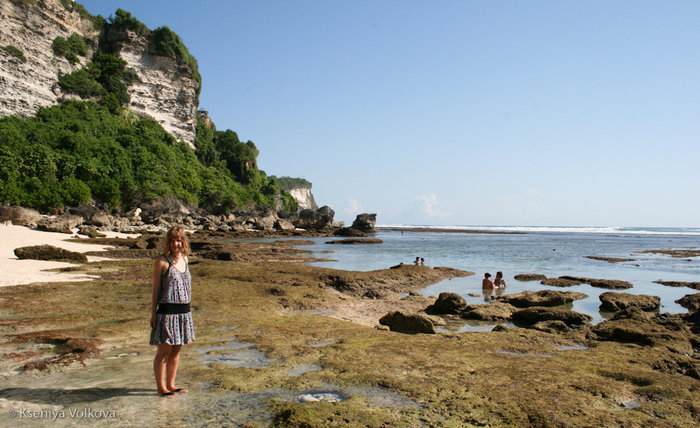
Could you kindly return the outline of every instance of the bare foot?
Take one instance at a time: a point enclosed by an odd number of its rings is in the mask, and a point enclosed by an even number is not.
[[[174,388],[170,390],[173,392],[171,393],[186,393],[189,392],[185,389],[181,388]]]

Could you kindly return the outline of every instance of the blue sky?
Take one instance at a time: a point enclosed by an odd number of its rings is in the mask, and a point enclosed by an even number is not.
[[[179,34],[198,62],[203,81],[199,107],[208,110],[219,130],[232,129],[244,140],[253,140],[260,151],[258,165],[270,175],[303,177],[311,181],[317,203],[333,207],[337,219],[351,222],[359,212],[377,212],[379,224],[662,226],[700,227],[699,167],[700,155],[700,1],[486,1],[468,0],[240,1],[88,0],[80,2],[92,13],[110,17],[118,7],[127,10],[152,29],[166,25]]]

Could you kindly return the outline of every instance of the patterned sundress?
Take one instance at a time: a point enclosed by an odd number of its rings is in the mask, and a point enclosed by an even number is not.
[[[180,345],[192,343],[195,339],[192,312],[180,314],[156,314],[155,327],[151,330],[150,345],[158,345],[164,343],[172,345]],[[158,303],[171,303],[186,304],[191,302],[191,277],[188,264],[187,262],[185,272],[181,272],[173,265],[167,256],[168,266],[168,270],[161,276]]]

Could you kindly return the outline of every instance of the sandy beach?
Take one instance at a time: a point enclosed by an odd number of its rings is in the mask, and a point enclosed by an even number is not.
[[[39,282],[59,282],[80,281],[97,278],[95,276],[65,272],[58,272],[57,269],[74,266],[74,264],[64,262],[31,260],[20,260],[14,255],[14,250],[20,247],[46,244],[72,251],[80,252],[99,251],[109,251],[111,247],[87,243],[89,238],[85,238],[86,243],[71,242],[67,240],[78,235],[32,230],[26,227],[6,224],[0,224],[0,268],[4,274],[0,277],[0,287]],[[94,256],[88,256],[88,263],[103,260],[106,258]],[[127,237],[131,235],[107,232],[108,237]]]

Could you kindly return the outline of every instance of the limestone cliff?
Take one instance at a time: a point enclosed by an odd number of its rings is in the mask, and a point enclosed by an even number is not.
[[[69,11],[61,0],[0,0],[0,116],[17,115],[24,117],[32,116],[40,108],[56,104],[64,99],[75,95],[63,93],[58,84],[59,77],[83,67],[92,56],[99,43],[108,43],[110,49],[127,62],[127,69],[136,72],[139,79],[128,88],[131,99],[128,107],[141,116],[155,119],[172,135],[194,147],[199,83],[194,79],[188,66],[173,58],[156,55],[152,50],[146,37],[127,30],[122,30],[115,35],[114,30],[96,29],[93,21],[82,16],[76,11]],[[87,40],[88,52],[85,56],[79,56],[77,64],[72,64],[64,57],[54,53],[52,43],[58,36],[67,38],[75,33]]]
[[[318,207],[315,201],[310,187],[300,187],[296,188],[292,188],[288,190],[292,197],[298,202],[301,209],[317,209]]]
[[[17,115],[24,117],[32,116],[40,108],[56,104],[63,96],[57,83],[59,76],[83,67],[86,58],[79,57],[80,62],[73,65],[66,58],[55,55],[52,49],[52,41],[59,36],[66,38],[75,33],[94,42],[88,44],[89,52],[87,58],[91,57],[97,44],[98,30],[95,31],[93,22],[83,18],[76,12],[70,12],[61,4],[60,0],[41,0],[32,4],[19,0],[0,0],[0,47],[13,46],[23,55],[24,61],[0,48],[0,116]]]

